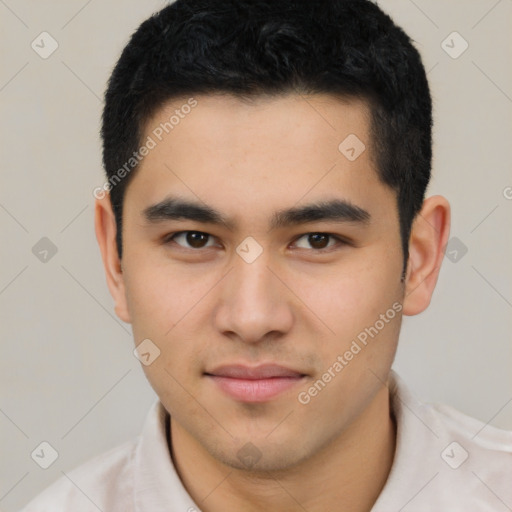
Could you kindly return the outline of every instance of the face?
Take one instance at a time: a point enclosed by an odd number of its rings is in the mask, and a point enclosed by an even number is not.
[[[401,276],[403,262],[395,193],[379,180],[372,158],[369,134],[369,114],[364,102],[340,100],[327,95],[289,95],[248,104],[229,96],[196,96],[197,105],[162,136],[161,127],[187,100],[170,102],[147,123],[144,141],[150,136],[156,143],[144,158],[125,193],[123,229],[123,293],[117,308],[132,325],[136,344],[148,339],[161,353],[152,363],[142,368],[176,425],[215,459],[242,469],[247,442],[257,450],[261,469],[285,469],[307,459],[340,436],[369,405],[386,379],[396,350],[404,291]]]

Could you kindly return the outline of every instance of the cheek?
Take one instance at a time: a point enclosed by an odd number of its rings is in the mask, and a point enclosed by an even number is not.
[[[163,338],[165,334],[173,325],[173,319],[169,312],[175,310],[176,294],[170,292],[168,283],[160,276],[155,273],[149,272],[139,267],[136,272],[129,273],[125,280],[126,288],[127,302],[136,341],[141,337],[146,338]]]
[[[131,267],[126,265],[129,270],[125,279],[128,308],[131,316],[133,333],[136,345],[146,338],[152,340],[160,350],[159,358],[154,362],[157,367],[165,368],[177,377],[185,372],[199,371],[199,365],[202,360],[201,353],[209,338],[203,334],[208,325],[208,294],[219,280],[217,273],[202,271],[197,268],[185,270],[171,265],[143,265],[139,262]],[[153,365],[144,368],[147,374],[154,373]]]
[[[335,267],[330,272],[315,276],[299,277],[301,296],[305,298],[305,302],[318,317],[327,326],[325,330],[338,337],[347,338],[353,337],[357,332],[378,320],[380,315],[386,312],[397,301],[401,300],[400,265],[385,263],[381,262],[387,258],[366,258],[362,255],[345,266]]]
[[[136,346],[144,340],[150,339],[158,356],[148,365],[141,365],[151,386],[164,401],[171,396],[173,407],[185,407],[191,397],[181,384],[202,371],[201,366],[204,335],[200,332],[204,323],[197,318],[200,313],[200,299],[206,292],[207,282],[196,282],[189,276],[167,269],[137,264],[135,273],[127,271],[126,284],[126,292],[129,311],[132,319],[132,329]],[[189,382],[185,388],[192,393],[194,383]]]
[[[392,364],[396,351],[401,321],[401,301],[400,286],[396,284],[397,279],[378,272],[369,271],[358,276],[346,275],[330,282],[329,291],[324,293],[311,285],[310,296],[316,299],[318,315],[332,330],[316,344],[316,351],[321,361],[319,372],[315,377],[302,391],[302,403],[307,402],[304,410],[313,417],[320,417],[336,425],[344,424],[360,413],[382,386]]]
[[[195,313],[194,309],[207,291],[209,280],[204,277],[197,279],[200,272],[196,271],[192,274],[181,270],[171,265],[151,265],[139,262],[133,261],[132,265],[127,265],[128,271],[125,279],[127,300],[129,310],[133,323],[134,332],[137,331],[139,335],[147,336],[151,335],[157,338],[162,339],[171,335],[175,327]]]

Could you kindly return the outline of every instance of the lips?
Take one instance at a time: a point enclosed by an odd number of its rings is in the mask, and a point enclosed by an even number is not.
[[[261,379],[293,377],[302,376],[300,372],[292,370],[282,366],[273,364],[268,364],[255,367],[251,367],[240,365],[229,365],[221,366],[207,373],[215,376],[238,379],[255,380]]]
[[[305,374],[289,368],[273,364],[266,364],[255,367],[251,367],[242,365],[224,365],[205,373],[205,376],[211,380],[223,393],[238,401],[245,402],[263,402],[271,400],[281,394],[302,382],[305,377]]]

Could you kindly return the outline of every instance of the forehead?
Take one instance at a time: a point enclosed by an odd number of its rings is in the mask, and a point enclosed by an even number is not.
[[[339,143],[350,134],[354,134],[368,146],[369,140],[370,111],[368,103],[362,99],[350,98],[325,94],[312,94],[308,95],[292,93],[271,96],[267,95],[243,99],[229,94],[216,94],[177,98],[163,104],[146,122],[144,131],[146,136],[152,136],[159,140],[164,137],[171,144],[173,139],[178,143],[201,144],[203,152],[215,147],[220,158],[219,149],[228,148],[232,159],[238,150],[246,150],[263,142],[272,142],[272,145],[266,147],[266,153],[280,148],[284,150],[293,145],[295,152],[301,147],[308,148],[312,145],[321,141],[323,146],[330,145],[334,156],[339,157]]]
[[[249,101],[225,94],[215,94],[173,99],[162,106],[146,123],[142,142],[152,141],[152,148],[142,161],[128,189],[135,187],[146,203],[156,204],[168,194],[178,193],[189,198],[208,198],[210,204],[238,207],[271,204],[277,206],[286,197],[288,203],[295,203],[305,196],[312,200],[324,199],[327,193],[332,197],[337,190],[349,200],[363,205],[375,198],[370,189],[384,187],[375,171],[370,148],[370,111],[367,103],[362,100],[342,98],[324,94],[305,95],[295,94],[267,97],[257,97]]]

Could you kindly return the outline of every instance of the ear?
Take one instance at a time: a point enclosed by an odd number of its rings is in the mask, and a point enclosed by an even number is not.
[[[116,241],[116,236],[117,228],[114,214],[111,205],[110,197],[107,193],[102,199],[96,199],[95,206],[95,226],[96,236],[100,249],[106,276],[107,284],[115,303],[115,312],[120,319],[127,323],[131,323],[130,315],[128,311],[124,279],[121,263],[117,250]]]
[[[429,305],[438,277],[450,231],[450,206],[447,200],[441,196],[432,196],[425,200],[421,210],[413,222],[409,244],[409,256],[406,275],[403,314],[408,315],[415,315],[425,310]]]

